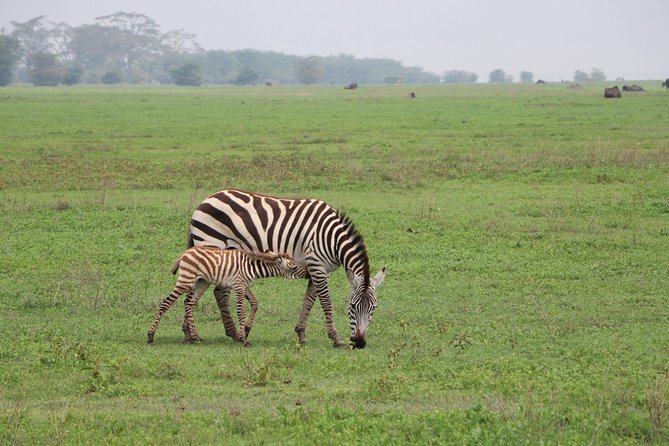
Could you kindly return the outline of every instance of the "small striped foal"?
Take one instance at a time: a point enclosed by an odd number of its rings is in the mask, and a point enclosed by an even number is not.
[[[226,334],[236,340],[248,346],[247,336],[258,308],[257,301],[250,290],[250,282],[257,278],[281,276],[291,278],[307,278],[307,271],[295,262],[293,258],[286,254],[280,254],[269,251],[262,253],[251,253],[238,250],[228,250],[205,246],[189,248],[176,262],[171,270],[174,275],[178,272],[177,284],[170,294],[160,305],[159,311],[148,333],[148,344],[153,343],[155,333],[162,316],[181,295],[186,293],[184,322],[182,328],[185,335],[184,342],[195,342],[201,340],[195,329],[193,310],[201,296],[212,283],[216,285],[216,296],[219,301],[221,314],[225,325]],[[236,332],[227,301],[231,289],[235,291],[240,332]],[[245,295],[252,307],[247,322],[245,318]]]

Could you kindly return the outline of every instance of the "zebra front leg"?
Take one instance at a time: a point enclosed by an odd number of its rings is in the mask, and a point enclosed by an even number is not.
[[[164,299],[159,308],[158,314],[155,319],[148,332],[148,338],[147,343],[152,344],[154,340],[154,336],[160,321],[163,315],[171,306],[184,292],[188,291],[189,288],[185,286],[176,286],[169,296]]]
[[[203,340],[197,333],[194,320],[193,311],[202,295],[207,289],[209,284],[199,280],[195,285],[194,289],[187,295],[185,302],[185,306],[184,323],[182,327],[185,337],[183,343],[195,343]]]
[[[246,338],[246,331],[245,308],[245,304],[246,284],[235,286],[238,322],[239,326],[239,341],[246,347],[250,346],[250,344]]]
[[[239,341],[239,334],[236,329],[234,321],[229,308],[229,301],[230,287],[216,287],[214,292],[224,326],[226,335],[236,341]]]
[[[339,348],[348,346],[338,334],[334,323],[332,303],[328,288],[328,281],[329,275],[318,277],[313,277],[317,293],[324,312],[327,332],[328,336],[332,341],[335,348]]]
[[[311,280],[309,280],[308,286],[305,295],[303,303],[303,308],[298,320],[295,330],[298,337],[298,341],[300,345],[305,345],[306,343],[305,331],[308,317],[315,301],[317,293],[316,294],[316,289]]]
[[[246,299],[249,301],[250,307],[250,311],[248,319],[245,326],[245,335],[248,340],[248,338],[254,321],[255,315],[258,309],[258,304],[257,300],[251,291],[249,286],[247,287],[245,295]]]

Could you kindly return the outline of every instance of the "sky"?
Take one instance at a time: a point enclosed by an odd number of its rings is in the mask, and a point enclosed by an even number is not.
[[[664,79],[669,77],[669,58],[666,51],[669,38],[669,0],[551,0],[339,0],[335,1],[291,0],[0,0],[0,29],[11,31],[11,21],[23,22],[40,15],[46,15],[49,21],[66,23],[72,26],[95,23],[95,18],[120,11],[142,13],[154,19],[163,32],[180,29],[195,34],[198,42],[204,49],[234,50],[251,48],[304,56],[348,54],[360,58],[388,58],[400,61],[407,66],[417,66],[439,75],[448,70],[462,70],[478,73],[480,82],[487,82],[490,71],[500,68],[518,80],[520,71],[531,71],[536,77],[549,81],[571,80],[575,70],[602,69],[609,79]]]

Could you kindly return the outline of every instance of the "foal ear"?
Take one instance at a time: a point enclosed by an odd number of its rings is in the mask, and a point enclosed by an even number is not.
[[[385,277],[387,266],[384,266],[382,270],[381,270],[371,279],[371,283],[374,289],[378,288],[378,287],[383,281]]]
[[[274,260],[280,257],[279,253],[271,251],[272,250],[267,250],[263,251],[263,253],[266,257],[267,259]]]

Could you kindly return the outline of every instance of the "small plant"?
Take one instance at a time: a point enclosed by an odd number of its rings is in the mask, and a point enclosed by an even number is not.
[[[409,322],[403,319],[400,321],[400,325],[402,329],[403,335],[405,338],[408,334],[408,330]]]
[[[450,329],[450,323],[446,320],[442,320],[438,328],[439,334],[444,336],[447,335]]]
[[[398,355],[407,344],[403,344],[400,346],[392,347],[388,355],[388,367],[381,375],[372,382],[370,389],[372,396],[378,399],[386,399],[400,394],[405,380],[404,376],[396,370]]]
[[[665,398],[665,394],[669,377],[666,373],[659,373],[656,378],[654,385],[647,395],[646,402],[653,431],[656,435],[660,433],[664,424],[665,418],[669,404]]]
[[[56,211],[61,211],[68,210],[72,208],[72,206],[68,201],[59,199],[57,201],[52,204],[52,209]]]
[[[276,357],[273,356],[264,360],[257,366],[250,364],[247,357],[248,353],[244,353],[240,351],[242,362],[247,373],[246,382],[247,385],[257,387],[263,387],[267,385],[271,377],[273,368],[276,362]]]
[[[456,348],[461,355],[464,351],[468,346],[472,345],[472,339],[466,334],[462,333],[457,335],[456,335],[450,344]]]

